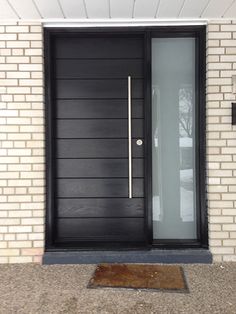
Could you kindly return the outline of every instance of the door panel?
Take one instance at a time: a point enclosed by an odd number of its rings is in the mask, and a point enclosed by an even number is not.
[[[78,217],[82,218],[103,217],[143,217],[144,213],[143,211],[144,203],[143,198],[134,198],[131,203],[129,198],[124,198],[90,198],[64,199],[60,198],[57,203],[58,209],[58,218]]]
[[[127,138],[127,131],[128,133],[127,124],[127,119],[102,119],[96,120],[92,119],[75,120],[77,119],[69,120],[61,120],[63,119],[57,121],[57,137],[62,139],[63,138],[94,138],[92,139],[99,138]],[[133,119],[132,128],[132,134],[134,138],[141,137],[143,136],[143,119]]]
[[[74,100],[64,99],[62,100],[57,100],[57,107],[56,118],[81,118],[79,119],[88,118],[92,119],[97,118],[111,118],[109,119],[116,118],[116,119],[123,118],[127,118],[127,100],[125,99],[76,99]],[[143,99],[132,99],[132,118],[143,118]]]
[[[127,79],[115,79],[111,80],[99,79],[82,80],[72,79],[61,79],[56,81],[57,98],[61,99],[68,98],[88,98],[97,99],[106,98],[127,99],[128,95],[127,90]],[[143,98],[143,79],[132,79],[132,98]]]
[[[94,241],[94,237],[99,241],[110,241],[114,242],[129,241],[129,242],[136,241],[143,241],[144,233],[143,218],[126,218],[97,218],[83,219],[79,218],[67,219],[58,219],[58,232],[61,238],[66,240],[68,237],[72,241],[77,239],[74,239],[75,233],[77,237],[84,241]],[[90,231],[88,234],[88,230]]]
[[[126,79],[129,74],[132,73],[133,78],[143,78],[143,64],[142,59],[114,59],[111,63],[110,59],[93,59],[95,60],[87,59],[58,59],[56,62],[56,74],[57,78],[62,79],[68,78],[83,79],[88,79],[92,78],[94,79],[98,78],[109,79]]]
[[[85,177],[86,178],[93,177],[102,178],[119,177],[123,177],[128,178],[128,159],[114,159],[116,158],[111,159],[105,158],[107,159],[59,159],[57,162],[57,177],[60,178]],[[144,173],[143,172],[143,159],[133,159],[133,166],[132,164],[133,176],[134,178],[143,177]]]
[[[112,178],[114,179],[102,179],[57,179],[57,195],[61,197],[123,197],[127,197],[128,193],[128,179]],[[138,179],[134,178],[133,181],[133,197],[144,197],[143,188],[143,179]],[[132,200],[129,201],[132,202]]]
[[[119,35],[112,34],[112,38],[109,36],[105,37],[99,36],[97,38],[91,37],[84,38],[80,37],[58,38],[55,41],[55,58],[92,59],[114,59],[129,58],[134,59],[139,58],[143,58],[143,38],[132,38],[128,35],[127,38],[122,37]]]
[[[68,245],[75,247],[83,246],[85,242],[88,247],[103,245],[105,243],[112,248],[114,243],[121,246],[134,243],[146,243],[145,227],[144,190],[144,147],[136,145],[136,140],[144,138],[143,121],[143,82],[143,38],[123,37],[119,36],[107,37],[84,37],[74,36],[68,38],[60,37],[55,40],[53,61],[54,65],[53,79],[55,86],[53,98],[55,107],[54,118],[55,127],[54,138],[54,162],[55,213],[54,222],[55,226],[54,243],[59,246]],[[128,75],[132,78],[132,179],[133,199],[128,198],[129,193],[128,135]]]
[[[128,158],[128,143],[127,139],[61,139],[56,141],[57,150],[57,154],[58,158]],[[136,139],[132,139],[132,154],[133,158],[137,157],[138,158],[143,158],[144,154],[143,150],[143,146],[136,146]]]

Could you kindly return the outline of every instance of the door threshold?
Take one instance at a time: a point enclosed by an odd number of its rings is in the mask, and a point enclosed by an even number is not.
[[[191,264],[197,263],[212,264],[212,255],[210,251],[206,249],[193,249],[175,250],[151,249],[151,250],[115,251],[49,251],[44,253],[43,260],[43,265],[60,264],[86,264],[109,263],[162,263],[173,264],[182,263]]]

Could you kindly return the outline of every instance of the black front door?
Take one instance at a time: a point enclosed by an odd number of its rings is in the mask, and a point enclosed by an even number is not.
[[[54,170],[51,179],[53,183],[53,193],[51,202],[52,210],[51,222],[53,229],[52,241],[55,246],[88,247],[121,247],[142,245],[146,241],[145,226],[144,187],[144,147],[142,143],[144,135],[143,125],[144,97],[143,84],[143,73],[144,51],[143,38],[135,35],[131,36],[125,35],[86,35],[86,37],[76,35],[68,36],[55,36],[51,55],[52,69],[51,73],[53,85],[51,110],[53,118],[52,143],[52,166]],[[129,177],[128,100],[129,96],[128,87],[128,76],[130,76],[130,92],[132,144],[132,156],[131,161],[132,173]],[[129,181],[132,187],[132,198],[129,198]]]

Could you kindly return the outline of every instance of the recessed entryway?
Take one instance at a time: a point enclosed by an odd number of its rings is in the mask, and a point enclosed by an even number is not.
[[[207,229],[205,207],[205,186],[204,157],[204,140],[199,136],[205,136],[205,121],[203,115],[200,126],[200,115],[204,113],[204,80],[201,81],[204,74],[204,27],[182,29],[164,29],[88,30],[79,31],[74,29],[66,32],[62,29],[45,30],[46,54],[46,82],[48,82],[47,105],[47,239],[47,249],[56,248],[90,249],[94,248],[107,249],[150,248],[150,246],[182,246],[207,247]]]

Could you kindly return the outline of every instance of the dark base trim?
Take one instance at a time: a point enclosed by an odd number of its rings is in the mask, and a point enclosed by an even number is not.
[[[176,263],[203,263],[208,264],[212,263],[212,255],[209,250],[198,249],[178,250],[163,250],[153,249],[149,251],[116,251],[80,251],[76,252],[71,251],[57,252],[45,252],[43,258],[43,265],[58,264],[86,264],[109,263],[169,263],[167,264]]]

